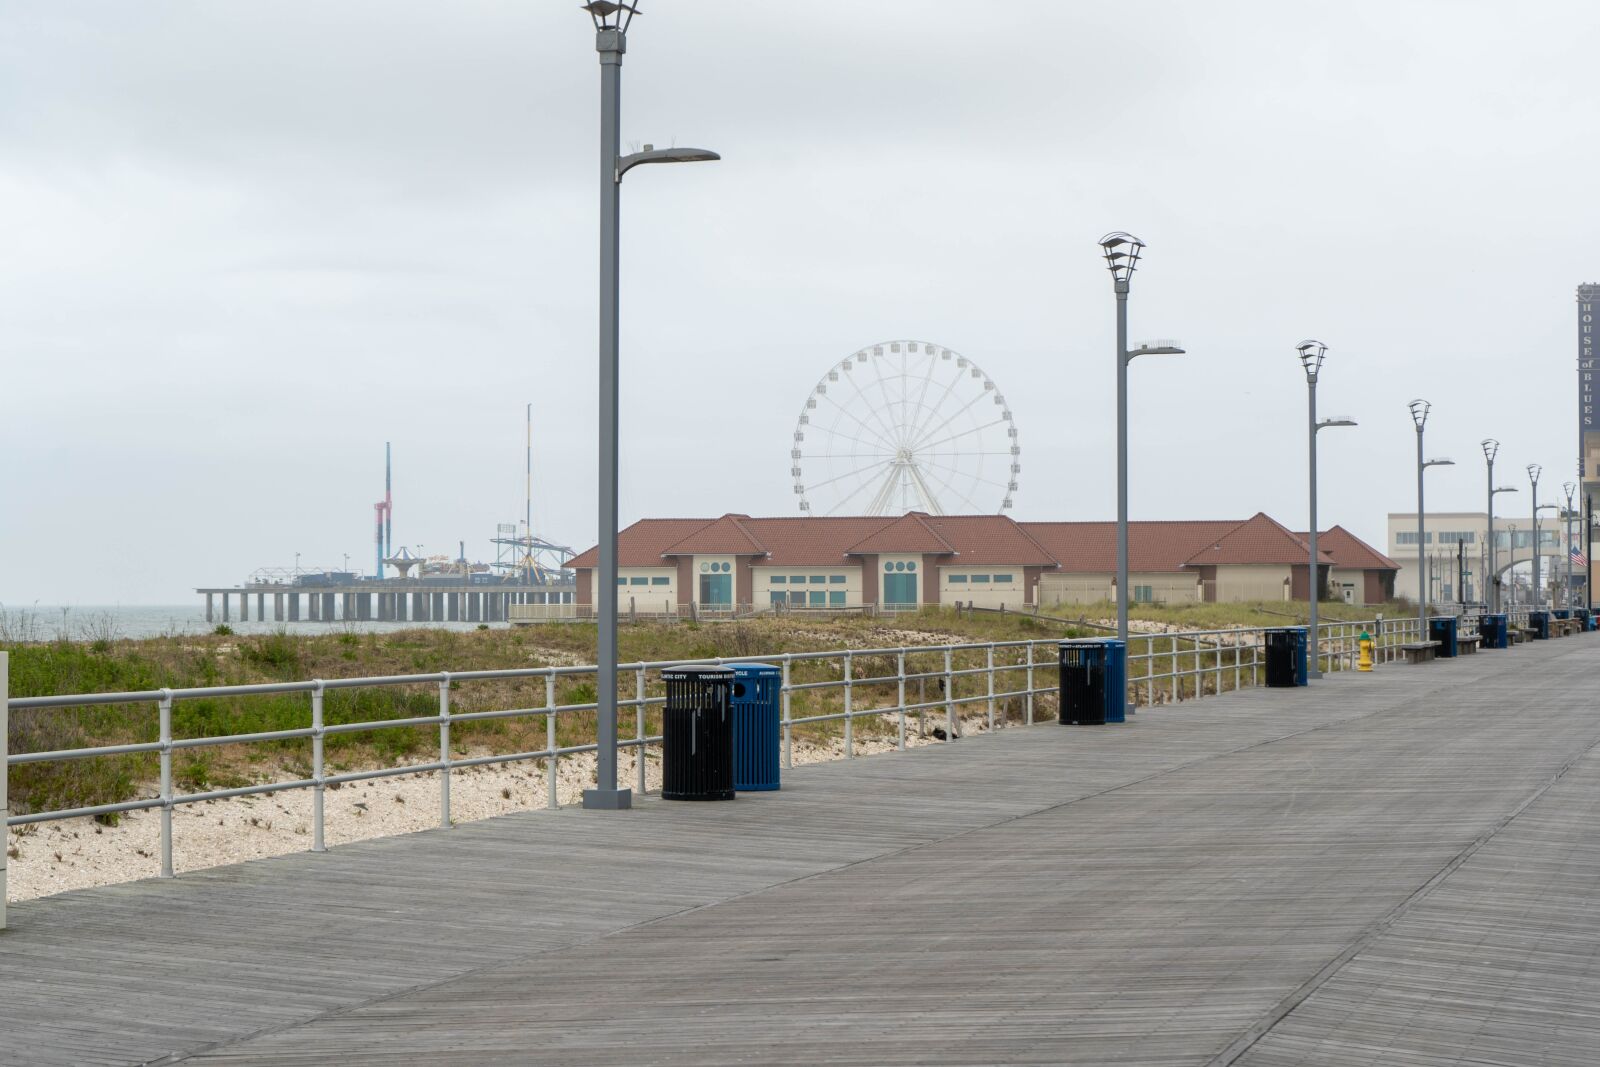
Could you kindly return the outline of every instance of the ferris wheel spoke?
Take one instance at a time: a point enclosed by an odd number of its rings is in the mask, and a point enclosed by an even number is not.
[[[923,375],[922,386],[918,393],[915,406],[912,413],[907,417],[907,424],[912,427],[910,434],[913,438],[920,433],[920,424],[923,417],[924,405],[929,388],[933,383],[935,370],[938,365],[937,358],[929,359],[927,373]],[[952,378],[951,385],[959,379],[959,375]]]
[[[870,402],[855,379],[853,372],[846,371],[846,375],[861,402],[862,407],[871,414],[884,433],[883,443],[892,450],[898,448],[897,436],[892,425],[884,419],[881,410]],[[835,403],[836,406],[845,411],[842,405]]]
[[[870,434],[883,446],[893,451],[899,448],[891,436],[886,438],[852,411],[823,393],[824,398],[828,400],[840,413],[849,418],[865,431]]]
[[[863,479],[859,485],[835,504],[829,513],[838,513],[864,490],[881,484],[872,479]],[[896,479],[897,470],[894,464],[889,464],[889,473],[873,497],[874,502],[891,491]],[[874,504],[869,504],[866,514],[875,514],[879,513],[872,510]]]
[[[967,496],[948,481],[939,477],[934,471],[930,470],[926,472],[928,476],[950,491],[954,496],[958,498],[976,513],[981,513],[982,509]]]
[[[881,356],[872,360],[876,377],[875,383],[881,399],[882,409],[891,413],[890,420],[894,425],[893,435],[894,445],[897,449],[906,447],[907,429],[902,420],[895,420],[892,414],[896,409],[893,391],[889,380],[884,379],[882,365],[884,361]]]
[[[888,461],[880,463],[872,463],[818,482],[806,485],[804,489],[808,492],[831,485],[857,474],[874,470],[880,466],[891,465]]]
[[[926,446],[925,438],[935,433],[941,432],[946,428],[956,419],[968,411],[981,400],[987,394],[981,393],[967,402],[951,414],[931,430],[914,441],[911,447],[915,450]]]
[[[953,476],[969,480],[986,485],[992,486],[1004,490],[1009,488],[1007,483],[989,478],[985,478],[975,473],[962,471],[958,469],[930,462],[928,466],[933,469],[947,471]]]
[[[907,470],[914,489],[931,514],[945,514],[937,496],[928,485],[923,476],[923,472],[914,462],[907,465]]]
[[[977,426],[964,430],[943,439],[923,445],[918,445],[915,450],[916,454],[922,454],[936,445],[942,445],[995,426],[1004,424],[1007,420],[1001,419],[990,423]]]

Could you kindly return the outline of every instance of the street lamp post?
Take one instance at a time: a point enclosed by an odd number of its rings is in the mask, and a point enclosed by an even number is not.
[[[1566,505],[1562,518],[1562,547],[1565,564],[1565,581],[1563,587],[1563,606],[1570,612],[1572,607],[1573,572],[1572,559],[1572,536],[1573,500],[1577,487],[1574,482],[1563,483],[1563,489]]]
[[[1128,233],[1114,232],[1101,237],[1100,243],[1108,268],[1113,275],[1116,304],[1117,416],[1117,596],[1118,636],[1125,646],[1129,636],[1128,617],[1129,592],[1128,587],[1128,476],[1127,377],[1128,365],[1137,355],[1160,354],[1183,354],[1183,349],[1176,344],[1164,342],[1147,343],[1132,351],[1127,348],[1127,303],[1131,276],[1145,247],[1145,243]],[[1128,707],[1127,671],[1123,670],[1122,707]]]
[[[1487,524],[1487,569],[1484,596],[1489,613],[1498,612],[1500,603],[1496,567],[1496,546],[1494,528],[1494,498],[1497,494],[1517,491],[1515,487],[1494,487],[1493,469],[1500,443],[1495,439],[1490,438],[1483,441],[1482,445],[1487,464],[1487,505],[1488,509]],[[1511,547],[1514,560],[1514,543]]]
[[[1453,465],[1453,461],[1445,458],[1425,460],[1423,450],[1425,425],[1432,406],[1427,400],[1415,399],[1408,404],[1414,422],[1417,438],[1417,525],[1419,584],[1419,640],[1427,640],[1428,626],[1427,615],[1428,585],[1425,544],[1424,472],[1428,467]]]
[[[1540,610],[1540,546],[1538,490],[1538,483],[1542,468],[1539,464],[1529,464],[1526,469],[1531,482],[1533,526],[1532,543],[1532,593],[1530,606],[1532,610]]]
[[[1309,619],[1307,678],[1320,678],[1319,643],[1319,603],[1322,590],[1318,545],[1317,441],[1319,431],[1329,427],[1356,426],[1355,420],[1345,417],[1336,417],[1318,422],[1315,391],[1327,348],[1317,340],[1305,340],[1295,347],[1305,372],[1308,386],[1309,522],[1309,556],[1308,579]]]
[[[1317,653],[1317,604],[1322,598],[1322,567],[1317,564],[1317,434],[1331,426],[1355,426],[1355,419],[1339,418],[1317,420],[1317,378],[1322,372],[1322,363],[1329,350],[1322,341],[1302,341],[1293,349],[1298,352],[1302,368],[1306,368],[1307,414],[1306,426],[1307,450],[1310,457],[1310,564],[1306,572],[1306,593],[1310,600],[1310,632],[1306,660],[1306,675],[1310,678],[1322,678],[1322,665]]]
[[[636,165],[714,160],[720,158],[715,152],[690,148],[657,149],[646,144],[643,151],[623,156],[620,151],[620,71],[626,48],[626,31],[637,12],[638,3],[594,0],[583,5],[593,20],[601,72],[599,346],[599,446],[598,565],[595,572],[594,594],[597,604],[597,760],[596,787],[583,792],[584,808],[623,809],[631,807],[632,791],[617,788],[617,603],[619,351],[619,264],[620,186],[625,173]]]

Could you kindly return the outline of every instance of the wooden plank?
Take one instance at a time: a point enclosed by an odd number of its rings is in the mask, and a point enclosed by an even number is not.
[[[1427,918],[1435,900],[1493,926],[1517,909],[1500,895],[1510,857],[1485,876],[1474,865],[1532,826],[1519,889],[1549,900],[1503,959],[1530,945],[1559,945],[1568,1006],[1600,970],[1600,947],[1572,934],[1589,916],[1572,890],[1591,869],[1555,867],[1542,800],[1499,827],[1600,735],[1600,720],[1569,698],[1588,668],[1587,642],[1562,642],[1415,671],[1334,674],[1307,690],[1256,690],[1143,712],[1123,727],[1012,729],[943,746],[793,771],[781,791],[711,806],[648,801],[633,813],[532,813],[438,831],[20,904],[0,948],[0,1063],[140,1062],[171,1054],[234,1063],[736,1063],[1205,1063],[1251,1032],[1334,962],[1356,951],[1245,1053],[1280,1056],[1272,1042],[1316,1042],[1342,1007],[1375,999],[1344,980],[1427,976],[1446,919]],[[1529,1025],[1508,1012],[1502,1030],[1481,1024],[1507,1005],[1486,994],[1506,971],[1479,976],[1472,1009],[1416,1031],[1471,1049],[1474,1033],[1493,1034],[1496,1056]],[[1554,789],[1600,804],[1600,776],[1574,773]],[[1417,893],[1496,829],[1477,852],[1417,902]],[[1574,1026],[1569,1048],[1597,1052],[1592,1028]],[[1362,1034],[1361,1010],[1344,1010],[1346,1032]],[[1557,978],[1528,979],[1545,996]]]

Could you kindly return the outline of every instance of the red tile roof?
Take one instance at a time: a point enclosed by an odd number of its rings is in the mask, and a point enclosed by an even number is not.
[[[1319,532],[1319,550],[1332,558],[1335,567],[1366,570],[1400,570],[1400,564],[1380,552],[1341,526],[1336,525],[1328,530]],[[1296,534],[1302,538],[1309,537],[1308,533]]]
[[[956,553],[955,547],[930,526],[925,513],[912,512],[890,522],[850,547],[847,551],[852,555],[891,553],[906,553],[948,555]],[[1009,522],[999,515],[994,517]]]
[[[646,519],[638,521],[619,532],[619,567],[654,567],[671,566],[672,562],[661,557],[665,549],[715,520],[702,519]],[[592,569],[598,566],[598,547],[596,546],[568,561],[567,566],[574,569]]]
[[[753,522],[748,516],[729,514],[710,522],[663,550],[664,555],[724,554],[765,556],[768,550],[746,525]]]
[[[888,517],[808,516],[745,519],[741,523],[767,548],[768,556],[755,562],[759,565],[784,566],[834,566],[846,562],[846,554],[851,546],[894,521]]]
[[[1204,545],[1185,562],[1185,566],[1268,564],[1293,564],[1305,562],[1309,554],[1309,544],[1264,513],[1257,514],[1208,544]],[[1319,547],[1320,563],[1331,565],[1334,561]]]
[[[1142,521],[1129,523],[1129,559],[1131,572],[1177,572],[1198,551],[1239,526],[1240,520]],[[1071,573],[1113,573],[1116,569],[1116,524],[1112,522],[1025,522],[1018,525],[1060,563],[1061,571]]]
[[[1001,515],[943,516],[914,513],[899,517],[805,516],[757,518],[729,514],[716,519],[646,519],[635,523],[619,534],[620,567],[669,567],[676,553],[753,555],[758,566],[835,566],[863,553],[901,552],[939,555],[974,565],[1044,566],[1070,573],[1112,573],[1116,562],[1114,522],[1017,522]],[[1299,564],[1310,550],[1304,539],[1261,513],[1248,520],[1146,521],[1129,523],[1130,569],[1134,572],[1178,572],[1189,566],[1220,564]],[[1397,564],[1337,525],[1318,537],[1324,563],[1356,569],[1399,569]],[[591,569],[597,566],[597,550],[592,548],[569,561],[570,568]]]
[[[924,523],[955,549],[956,561],[963,564],[1055,567],[1058,560],[1018,523],[1004,515],[945,516],[923,516]]]

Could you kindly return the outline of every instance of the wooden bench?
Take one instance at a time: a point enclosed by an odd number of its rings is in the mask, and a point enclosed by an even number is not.
[[[1408,663],[1415,664],[1434,660],[1440,643],[1436,641],[1424,641],[1397,646],[1405,655]]]
[[[1457,637],[1458,655],[1474,654],[1479,649],[1482,638],[1481,634],[1465,634]]]
[[[1508,639],[1510,644],[1519,644],[1533,639],[1535,631],[1531,628],[1513,627],[1508,630]]]
[[[1556,636],[1574,636],[1580,631],[1580,624],[1577,620],[1565,619],[1552,620],[1552,629]]]

